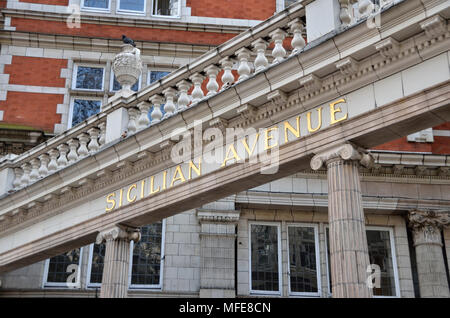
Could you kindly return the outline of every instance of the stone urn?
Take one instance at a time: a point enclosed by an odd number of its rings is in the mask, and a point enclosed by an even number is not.
[[[131,95],[134,93],[130,88],[138,81],[142,71],[142,63],[140,55],[140,50],[133,46],[129,44],[124,44],[120,53],[117,54],[114,58],[112,66],[117,81],[121,84],[122,88],[116,93],[114,97],[126,97]]]

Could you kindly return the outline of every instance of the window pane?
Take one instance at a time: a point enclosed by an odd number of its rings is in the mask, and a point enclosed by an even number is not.
[[[390,235],[390,231],[371,230],[367,230],[367,237],[369,253],[370,264],[375,264],[380,266],[381,275],[380,288],[374,288],[372,293],[376,296],[396,296],[392,254],[391,252]]]
[[[308,293],[318,292],[316,262],[315,237],[314,228],[308,227],[298,227],[290,226],[288,227],[289,243],[289,255],[290,286],[292,292],[310,292]]]
[[[150,80],[149,82],[150,84],[161,79],[162,78],[167,75],[171,73],[170,72],[164,71],[150,71]]]
[[[97,100],[93,100],[75,99],[73,103],[72,126],[72,127],[83,121],[93,115],[99,112],[100,110],[101,105],[101,101]]]
[[[89,7],[103,9],[109,9],[109,0],[84,0],[84,7]]]
[[[178,14],[178,1],[180,0],[154,0],[153,3],[153,14],[156,15],[177,16]]]
[[[141,228],[141,240],[134,245],[133,256],[131,284],[135,285],[158,285],[160,281],[161,252],[162,234],[162,222],[158,222]]]
[[[144,10],[144,0],[120,0],[120,5],[119,9],[122,10],[126,10],[143,12]]]
[[[117,91],[121,89],[122,87],[118,81],[117,80],[114,74],[113,85],[112,91]],[[139,79],[131,88],[132,90],[137,92],[139,89]]]
[[[251,225],[251,279],[252,277],[251,286],[251,290],[270,291],[279,291],[278,256],[278,229],[276,226],[256,225]]]
[[[101,283],[102,281],[103,268],[104,264],[105,250],[105,244],[94,244],[93,247],[92,262],[91,269],[91,273],[89,282],[92,283]]]
[[[80,256],[80,247],[64,254],[53,257],[50,259],[49,264],[47,280],[48,283],[76,283],[77,275],[73,273],[78,271]],[[72,276],[69,278],[70,274]]]
[[[103,88],[103,73],[104,69],[102,68],[79,66],[77,67],[76,84],[76,89],[81,89],[102,90]]]

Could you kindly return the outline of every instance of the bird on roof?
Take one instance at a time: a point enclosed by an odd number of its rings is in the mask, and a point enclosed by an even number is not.
[[[134,41],[130,38],[129,39],[126,35],[122,35],[122,39],[123,43],[133,45],[131,46],[136,47],[136,45]]]

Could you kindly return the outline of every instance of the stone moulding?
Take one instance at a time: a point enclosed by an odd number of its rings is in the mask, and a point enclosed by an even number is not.
[[[222,211],[224,210],[215,210],[197,209],[197,217],[200,223],[233,223],[237,224],[239,220],[240,215],[240,211],[238,210]]]

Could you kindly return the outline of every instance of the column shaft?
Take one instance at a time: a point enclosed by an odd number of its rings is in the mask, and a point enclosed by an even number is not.
[[[334,298],[363,298],[372,297],[372,290],[368,288],[366,283],[367,275],[366,271],[369,264],[369,260],[367,240],[366,234],[360,182],[358,169],[359,163],[353,160],[346,160],[339,159],[333,160],[327,163],[328,170],[327,174],[328,180],[328,200],[329,204],[328,209],[330,229],[330,249],[332,284],[332,293]]]

